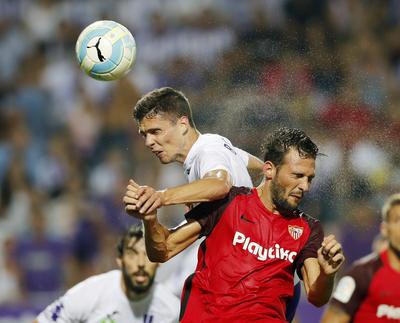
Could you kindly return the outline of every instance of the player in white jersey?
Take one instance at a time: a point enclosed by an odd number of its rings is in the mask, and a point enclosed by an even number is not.
[[[153,188],[148,186],[141,186],[139,190],[134,189],[138,185],[132,180],[128,183],[126,194],[123,199],[127,213],[135,216],[137,211],[142,215],[149,213],[162,206],[177,204],[186,204],[216,200],[225,197],[233,185],[251,187],[253,186],[248,171],[257,172],[261,177],[264,164],[261,160],[234,146],[227,138],[214,134],[201,134],[195,127],[189,102],[183,93],[168,87],[152,90],[139,100],[134,109],[134,117],[138,124],[139,132],[145,140],[145,144],[159,159],[161,163],[166,164],[173,162],[177,162],[182,164],[189,183],[175,187],[157,191]],[[181,255],[181,260],[189,263],[186,267],[182,266],[181,272],[193,272],[197,260],[193,256]],[[296,290],[295,305],[297,304],[300,294],[300,284]],[[194,253],[191,249],[185,253]],[[174,286],[182,286],[177,282]]]
[[[48,306],[36,319],[35,323],[74,323],[124,322],[137,323],[178,322],[179,312],[179,299],[164,286],[153,281],[157,267],[157,263],[152,263],[147,259],[142,229],[133,226],[120,240],[118,244],[118,254],[117,263],[121,270],[115,270],[102,274],[90,277],[72,288],[63,296]]]
[[[134,116],[139,128],[139,133],[145,138],[145,144],[159,159],[161,163],[166,164],[173,162],[182,163],[190,183],[156,192],[152,187],[143,186],[138,193],[141,196],[125,196],[124,200],[127,212],[133,214],[137,212],[143,214],[152,212],[157,208],[168,205],[210,201],[222,198],[228,193],[232,185],[252,187],[252,183],[247,169],[257,171],[262,175],[263,162],[257,158],[233,146],[228,139],[218,135],[206,134],[202,136],[196,128],[192,116],[191,108],[187,99],[182,93],[168,87],[151,91],[139,100],[134,109]],[[132,179],[130,183],[134,185]]]

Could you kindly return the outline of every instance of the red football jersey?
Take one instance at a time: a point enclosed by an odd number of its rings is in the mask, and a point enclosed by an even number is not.
[[[394,270],[389,264],[388,259],[387,250],[379,255],[372,254],[363,258],[354,264],[346,275],[340,279],[333,295],[331,302],[335,306],[339,307],[351,316],[353,322],[383,323],[384,322],[400,322],[400,272]]]
[[[186,215],[186,219],[195,219],[202,225],[202,236],[207,236],[199,248],[196,272],[188,278],[182,293],[180,322],[251,322],[257,320],[272,322],[285,322],[285,312],[286,302],[293,292],[293,280],[294,270],[300,269],[305,259],[317,256],[317,251],[320,247],[323,239],[323,232],[319,221],[308,216],[298,210],[285,217],[268,211],[260,200],[256,189],[233,187],[227,197],[221,200],[200,204]]]

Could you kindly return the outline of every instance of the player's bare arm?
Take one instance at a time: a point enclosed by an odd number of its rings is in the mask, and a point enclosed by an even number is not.
[[[318,307],[327,303],[331,295],[333,288],[335,275],[343,263],[345,259],[340,243],[337,242],[334,235],[330,235],[325,237],[318,251],[318,258],[309,258],[304,261],[304,264],[301,270],[303,277],[304,285],[309,302]]]
[[[166,261],[173,257],[186,248],[199,238],[201,227],[197,221],[190,221],[182,225],[175,229],[168,229],[159,223],[156,216],[155,216],[150,219],[143,221],[144,225],[145,235],[146,251],[149,259],[154,262],[159,262],[161,263]]]
[[[140,186],[132,180],[130,180],[123,201],[125,205],[125,209],[128,214],[132,215],[136,212],[142,214],[151,213],[161,206],[192,203],[207,202],[223,198],[228,193],[232,186],[232,182],[230,174],[226,170],[218,169],[206,173],[203,178],[190,183],[167,189],[158,191],[149,186]]]
[[[340,308],[334,305],[330,305],[326,311],[325,312],[321,320],[321,323],[349,323],[351,320],[351,316]]]

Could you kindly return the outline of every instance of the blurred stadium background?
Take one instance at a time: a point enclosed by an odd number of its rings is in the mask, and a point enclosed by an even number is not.
[[[326,231],[335,233],[343,243],[348,265],[354,260],[370,252],[372,239],[379,230],[379,211],[384,198],[400,189],[400,2],[395,0],[264,0],[256,1],[202,0],[135,1],[55,0],[0,0],[0,11],[0,322],[30,322],[35,313],[68,288],[87,276],[114,268],[114,249],[116,238],[123,228],[134,221],[124,216],[121,200],[127,180],[131,177],[161,189],[185,181],[178,165],[162,166],[145,148],[132,117],[132,107],[141,94],[154,88],[167,85],[183,90],[191,102],[200,132],[216,132],[227,136],[238,146],[260,156],[260,144],[265,134],[276,127],[284,125],[303,128],[319,145],[326,156],[319,159],[317,178],[304,206],[305,210],[323,221]],[[98,19],[116,20],[129,28],[137,40],[137,61],[133,71],[123,80],[107,83],[92,80],[80,71],[75,58],[74,46],[81,29]],[[322,310],[311,308],[303,298],[298,311],[298,322],[317,322]],[[172,208],[166,211],[172,215],[178,209]]]

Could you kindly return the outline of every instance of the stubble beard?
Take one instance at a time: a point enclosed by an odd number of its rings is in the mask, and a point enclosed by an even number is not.
[[[149,277],[149,282],[145,285],[137,285],[133,283],[131,275],[128,274],[126,270],[124,263],[122,266],[122,274],[124,283],[126,287],[127,293],[133,293],[137,295],[140,295],[146,293],[151,287],[153,285],[154,277]]]
[[[271,195],[272,201],[277,209],[280,213],[284,213],[289,211],[293,211],[297,209],[297,205],[293,205],[289,203],[287,199],[284,198],[285,189],[274,179],[271,183]]]

